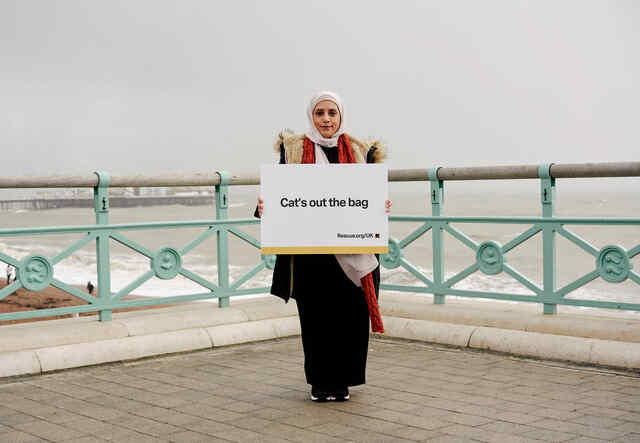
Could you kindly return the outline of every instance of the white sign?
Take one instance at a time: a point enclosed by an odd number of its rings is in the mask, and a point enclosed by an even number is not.
[[[348,253],[388,253],[388,219],[385,209],[385,202],[388,198],[388,167],[381,164],[340,164],[318,165],[297,164],[293,165],[266,165],[261,167],[261,196],[264,202],[261,224],[262,254],[325,254]]]

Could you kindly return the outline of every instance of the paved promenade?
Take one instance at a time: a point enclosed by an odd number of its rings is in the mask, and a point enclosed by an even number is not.
[[[353,389],[351,402],[317,404],[310,402],[302,369],[302,352],[299,337],[233,346],[127,363],[119,363],[14,379],[0,379],[0,442],[52,441],[57,442],[225,442],[396,442],[411,441],[452,442],[478,441],[491,442],[550,441],[591,442],[640,442],[640,377],[635,374],[524,359],[466,349],[456,349],[411,342],[373,339],[370,348],[368,384]]]

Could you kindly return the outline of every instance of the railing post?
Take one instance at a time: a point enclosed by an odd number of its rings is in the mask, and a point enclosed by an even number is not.
[[[229,287],[229,267],[228,234],[226,226],[219,226],[217,233],[217,252],[218,274],[218,287],[224,291],[227,291]],[[220,183],[215,185],[216,205],[216,217],[219,221],[228,219],[228,185],[230,177],[230,173],[223,171],[216,171],[220,178]],[[229,306],[229,296],[225,295],[218,298],[219,307],[225,307]]]
[[[98,300],[100,304],[107,304],[111,298],[110,279],[110,247],[109,232],[103,231],[96,236]],[[110,177],[108,173],[100,171],[93,172],[98,176],[98,185],[93,188],[94,192],[94,209],[96,216],[96,225],[105,225],[109,223],[109,192]],[[112,309],[99,310],[99,321],[111,321],[112,317]]]
[[[555,225],[545,224],[542,231],[543,237],[543,293],[545,297],[553,297],[555,292],[557,283],[556,242],[555,236],[556,232]],[[546,218],[553,218],[554,214],[555,198],[555,179],[551,176],[550,171],[552,163],[544,164],[539,167],[539,176],[541,180],[541,192],[542,216]],[[557,304],[549,303],[543,303],[543,313],[548,315],[557,314]]]
[[[433,269],[433,282],[435,287],[434,296],[434,304],[445,304],[445,295],[437,291],[442,285],[444,281],[444,245],[443,230],[444,226],[442,222],[434,222],[432,229]],[[444,202],[444,192],[443,188],[444,182],[438,178],[437,172],[439,167],[428,169],[428,175],[430,182],[430,195],[432,211],[432,216],[442,216],[442,206]]]

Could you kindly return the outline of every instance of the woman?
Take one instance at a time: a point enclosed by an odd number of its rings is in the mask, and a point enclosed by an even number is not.
[[[349,399],[349,386],[364,384],[369,332],[370,309],[377,310],[377,298],[380,272],[377,257],[372,254],[342,254],[338,255],[278,255],[275,263],[271,293],[286,300],[293,297],[296,301],[300,320],[307,382],[312,386],[310,398],[314,401],[345,401]],[[309,163],[323,164],[330,163],[373,163],[382,161],[386,155],[380,143],[366,144],[345,133],[345,119],[343,103],[337,94],[326,91],[314,95],[309,102],[307,113],[309,128],[306,134],[296,135],[288,131],[280,133],[274,146],[280,152],[280,164]],[[374,331],[383,331],[379,314],[372,316]],[[256,216],[262,216],[263,201],[259,198]],[[391,203],[387,200],[386,207],[389,213]]]

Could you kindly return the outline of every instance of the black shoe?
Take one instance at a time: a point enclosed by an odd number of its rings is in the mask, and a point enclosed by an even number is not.
[[[346,387],[336,389],[332,391],[331,396],[336,401],[348,401],[350,397],[348,387],[344,386]]]
[[[311,400],[315,402],[324,402],[328,401],[333,400],[333,399],[328,391],[328,390],[314,386],[312,386],[311,393]]]

